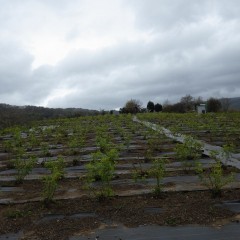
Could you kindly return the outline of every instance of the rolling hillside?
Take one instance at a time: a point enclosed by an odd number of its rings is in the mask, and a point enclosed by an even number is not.
[[[59,108],[48,108],[32,106],[16,106],[5,104],[0,104],[0,129],[11,126],[16,124],[20,124],[23,125],[28,123],[32,121],[47,119],[57,118],[64,117],[73,117],[84,116],[95,115],[99,113],[99,111],[79,108],[65,108],[67,109]]]

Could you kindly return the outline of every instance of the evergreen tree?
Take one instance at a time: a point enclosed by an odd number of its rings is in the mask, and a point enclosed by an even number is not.
[[[149,112],[154,112],[154,107],[155,107],[153,102],[151,101],[149,101],[147,105],[147,108]]]
[[[154,108],[155,112],[161,112],[163,107],[162,106],[162,105],[158,103],[156,104],[155,104]]]

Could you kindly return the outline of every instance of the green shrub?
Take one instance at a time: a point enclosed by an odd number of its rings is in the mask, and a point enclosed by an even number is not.
[[[50,170],[51,174],[43,177],[43,182],[44,186],[43,191],[43,200],[46,205],[47,205],[51,202],[52,202],[54,194],[57,188],[59,180],[63,178],[64,176],[64,169],[65,163],[64,165],[64,160],[62,157],[58,157],[57,160],[49,162],[45,162],[44,165],[46,168]]]
[[[108,197],[113,195],[113,191],[111,187],[110,183],[114,175],[115,167],[115,161],[114,161],[117,155],[116,151],[113,150],[104,155],[102,152],[98,152],[94,154],[93,154],[92,158],[93,158],[91,162],[86,165],[87,173],[87,184],[89,188],[93,190],[94,194],[98,197]],[[93,183],[95,182],[98,181],[100,185],[100,191],[96,190],[96,188],[92,187]]]
[[[220,153],[221,157],[224,159],[225,163],[225,165],[227,165],[229,161],[232,156],[232,154],[235,150],[237,148],[233,145],[235,144],[230,143],[232,144],[227,144],[223,145],[222,149]]]
[[[51,155],[50,151],[49,150],[49,144],[46,142],[42,142],[41,145],[41,151],[42,155],[45,159],[43,160],[46,160],[46,157],[50,157]]]
[[[141,162],[139,161],[137,164],[133,163],[132,166],[133,166],[132,173],[132,178],[133,178],[135,182],[140,181],[144,182],[148,176],[148,171],[143,169]]]
[[[154,192],[157,196],[158,195],[162,192],[162,181],[166,173],[165,163],[165,159],[159,158],[161,159],[156,159],[153,161],[153,165],[148,172],[149,174],[149,176],[151,176],[155,178],[157,183],[155,187],[154,188]]]
[[[211,189],[212,195],[213,197],[217,197],[221,195],[222,189],[224,186],[234,181],[234,177],[233,173],[232,173],[225,175],[224,174],[222,164],[217,158],[216,161],[216,162],[212,164],[212,166],[208,169],[204,170],[202,165],[199,161],[196,165],[196,171],[198,174],[200,180],[210,191]],[[213,152],[212,153],[213,158],[215,156],[216,158],[216,154],[217,153]]]
[[[32,170],[32,169],[36,163],[36,157],[34,156],[29,157],[31,158],[27,158],[25,159],[18,156],[13,162],[15,168],[17,172],[16,177],[16,182],[18,183],[22,183],[24,179]]]
[[[186,136],[182,144],[177,144],[175,148],[176,156],[176,158],[182,162],[182,165],[185,171],[188,172],[193,167],[194,167],[193,163],[190,161],[188,160],[196,160],[200,158],[202,153],[202,144],[198,141],[194,139],[194,138],[190,136]]]

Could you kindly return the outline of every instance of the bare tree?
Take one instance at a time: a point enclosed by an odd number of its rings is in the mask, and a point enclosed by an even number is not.
[[[222,100],[221,98],[222,109],[223,111],[228,112],[230,105],[230,99],[228,98],[223,98]]]
[[[170,101],[167,99],[163,102],[163,108],[167,107],[167,106],[171,105]]]
[[[211,97],[211,98],[207,100],[207,112],[216,112],[220,111],[221,107],[222,107],[221,105],[221,101],[215,98]]]
[[[181,98],[180,104],[181,103],[182,103],[184,107],[184,111],[186,111],[186,112],[194,110],[194,98],[190,95],[189,94]]]
[[[123,106],[124,111],[122,112],[126,113],[130,113],[134,114],[140,112],[141,112],[142,103],[138,100],[134,99],[130,99],[132,100],[127,101],[124,107]]]

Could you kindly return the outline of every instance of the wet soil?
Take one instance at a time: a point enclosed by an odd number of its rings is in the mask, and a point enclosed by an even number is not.
[[[123,197],[114,197],[99,200],[95,198],[83,197],[78,199],[60,200],[52,203],[47,207],[41,202],[10,205],[0,205],[0,235],[7,233],[12,233],[22,231],[23,235],[22,239],[68,239],[68,237],[77,234],[89,233],[95,229],[107,225],[124,225],[128,227],[134,227],[142,225],[153,225],[151,224],[174,226],[178,225],[193,224],[210,225],[220,221],[227,223],[231,221],[239,222],[236,217],[240,213],[232,212],[226,208],[221,207],[221,203],[225,201],[232,201],[240,198],[240,189],[236,190],[227,190],[223,192],[222,197],[213,199],[209,191],[181,192],[163,193],[158,197],[152,194],[139,196]]]

